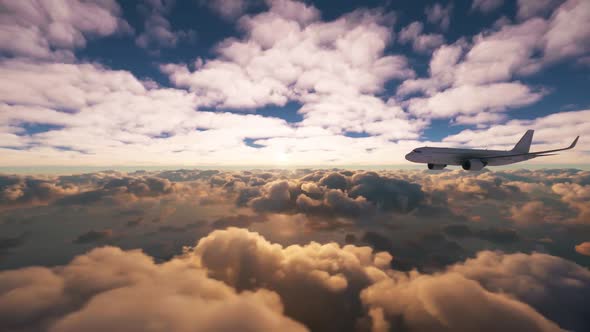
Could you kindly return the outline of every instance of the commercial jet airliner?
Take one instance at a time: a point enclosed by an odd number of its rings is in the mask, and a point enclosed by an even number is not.
[[[473,149],[444,148],[434,147],[420,147],[407,154],[405,158],[409,161],[417,163],[426,163],[429,170],[440,170],[444,168],[448,165],[460,165],[465,170],[474,171],[478,171],[487,166],[495,166],[511,164],[543,156],[555,155],[552,152],[562,151],[574,148],[578,140],[579,136],[575,138],[571,145],[565,148],[534,152],[529,152],[534,130],[528,130],[512,150],[507,151],[497,150]]]

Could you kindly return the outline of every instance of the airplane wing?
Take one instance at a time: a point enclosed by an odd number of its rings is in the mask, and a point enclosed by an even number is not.
[[[517,156],[533,155],[536,157],[545,156],[556,155],[551,153],[554,152],[562,151],[566,150],[573,149],[577,143],[579,136],[577,136],[574,140],[569,146],[565,148],[549,150],[533,152],[529,153],[522,153],[503,155],[494,155],[481,157],[478,159],[490,159],[501,158]]]

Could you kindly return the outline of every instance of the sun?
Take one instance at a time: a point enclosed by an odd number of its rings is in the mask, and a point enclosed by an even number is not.
[[[289,156],[289,154],[283,151],[281,151],[276,153],[275,158],[276,163],[281,164],[288,164],[290,159]]]

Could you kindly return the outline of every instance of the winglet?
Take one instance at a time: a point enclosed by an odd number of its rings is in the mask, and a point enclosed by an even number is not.
[[[575,147],[579,138],[579,137],[578,135],[567,149],[571,149]]]

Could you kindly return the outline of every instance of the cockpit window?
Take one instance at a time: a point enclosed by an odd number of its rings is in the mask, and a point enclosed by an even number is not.
[[[416,153],[420,153],[423,151],[417,150],[419,149],[415,149],[412,151]]]

